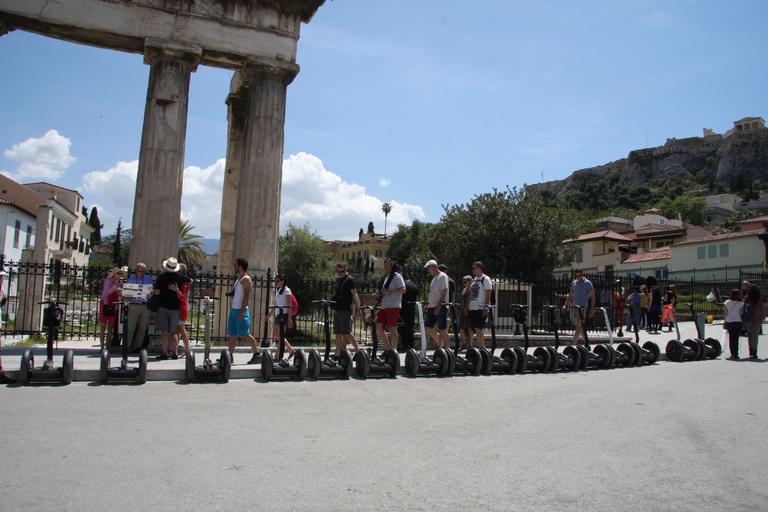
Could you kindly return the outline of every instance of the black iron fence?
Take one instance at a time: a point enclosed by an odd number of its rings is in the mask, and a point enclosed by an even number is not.
[[[65,319],[59,335],[69,338],[95,338],[99,337],[98,301],[107,272],[106,268],[5,262],[4,270],[9,274],[1,286],[8,299],[3,314],[8,335],[43,336],[41,301],[54,300],[64,303]],[[528,323],[532,334],[551,332],[552,318],[546,306],[555,306],[555,318],[562,335],[567,336],[573,333],[568,316],[558,313],[570,289],[571,277],[504,276],[493,278],[495,293],[495,313],[497,332],[503,335],[521,334],[521,327],[513,317],[514,304],[528,305]],[[215,344],[226,341],[226,322],[232,299],[225,294],[231,290],[237,276],[212,273],[194,275],[188,298],[187,330],[193,340],[202,343],[206,324],[206,303],[210,304],[209,297],[215,297],[208,319],[210,337]],[[730,280],[659,279],[659,287],[674,284],[677,289],[677,320],[690,320],[693,314],[704,312],[722,319],[722,306],[706,299],[714,289],[719,292],[720,303],[745,279],[761,287],[764,293],[768,285],[765,272],[749,270],[740,272]],[[299,301],[299,309],[294,328],[287,333],[288,338],[301,344],[325,344],[325,320],[322,307],[312,301],[331,299],[334,281],[295,281],[288,284]],[[249,305],[251,312],[251,332],[258,341],[272,337],[272,327],[264,322],[267,309],[273,301],[274,285],[268,275],[255,275]],[[612,298],[615,292],[625,299],[637,282],[631,278],[602,273],[585,275],[595,285],[597,305],[606,307],[613,328],[620,317]],[[369,302],[375,302],[379,292],[378,285],[359,284],[358,291]],[[370,327],[362,321],[355,321],[355,337],[364,342],[370,339]],[[421,298],[426,298],[430,276],[426,274],[416,279]],[[599,314],[589,326],[592,331],[605,331],[604,315]],[[123,333],[127,307],[120,311],[119,333]],[[461,283],[460,276],[453,276],[457,283]]]

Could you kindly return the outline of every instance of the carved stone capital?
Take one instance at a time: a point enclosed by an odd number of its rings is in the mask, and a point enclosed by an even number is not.
[[[183,63],[194,73],[202,57],[202,48],[198,45],[176,41],[151,38],[146,38],[144,46],[144,63],[150,65],[154,64],[160,61],[167,61],[171,60]]]
[[[288,86],[291,83],[298,73],[300,69],[299,65],[281,60],[253,56],[249,56],[245,65],[240,71],[243,80],[250,82],[258,79],[265,78],[281,82]]]

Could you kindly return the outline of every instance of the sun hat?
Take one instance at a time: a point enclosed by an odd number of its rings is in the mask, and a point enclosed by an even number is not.
[[[124,271],[119,267],[115,267],[111,269],[108,274],[108,278],[111,278],[114,274],[118,273],[122,273]]]
[[[177,259],[173,257],[171,257],[163,261],[162,265],[165,270],[169,272],[177,272],[179,268],[179,265]]]

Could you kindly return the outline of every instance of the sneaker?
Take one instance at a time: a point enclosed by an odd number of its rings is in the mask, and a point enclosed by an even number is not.
[[[5,373],[0,372],[0,384],[12,384],[17,382],[16,380],[11,378],[4,374]]]
[[[261,360],[261,355],[259,354],[254,353],[252,358],[249,360],[247,364],[256,364],[260,362]]]
[[[170,359],[174,360],[178,360],[179,358],[178,354],[175,352],[174,352],[169,355]]]
[[[164,352],[157,356],[157,360],[167,360],[169,359],[169,355],[166,353]]]

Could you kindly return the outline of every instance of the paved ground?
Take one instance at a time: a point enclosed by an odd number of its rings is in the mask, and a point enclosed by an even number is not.
[[[5,440],[0,446],[0,511],[211,510],[414,510],[637,511],[766,510],[768,506],[768,448],[764,442],[768,429],[768,365],[763,361],[730,361],[722,359],[584,372],[499,376],[336,381],[270,382],[243,378],[224,384],[188,384],[178,381],[116,386],[77,381],[69,386],[0,386],[0,408]]]

